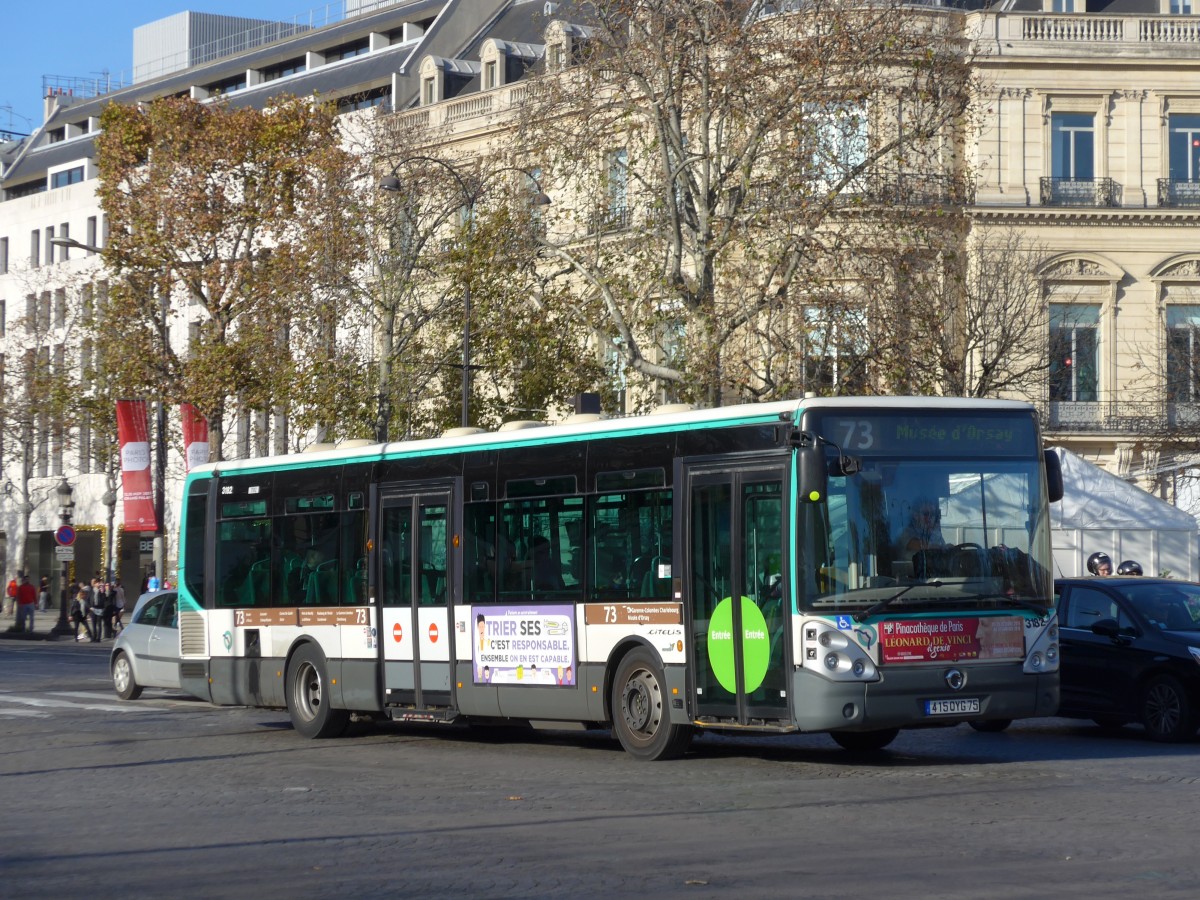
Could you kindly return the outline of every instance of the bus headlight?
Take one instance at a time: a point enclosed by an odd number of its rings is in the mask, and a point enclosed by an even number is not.
[[[838,630],[825,620],[810,620],[802,624],[801,661],[802,667],[825,678],[840,682],[849,681],[873,681],[879,679],[879,671],[868,652],[854,639],[854,635],[844,630]]]

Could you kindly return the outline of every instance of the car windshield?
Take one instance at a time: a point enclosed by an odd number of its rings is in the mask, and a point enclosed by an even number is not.
[[[1133,608],[1153,624],[1162,629],[1174,631],[1200,631],[1200,585],[1188,583],[1139,582],[1131,578],[1129,584],[1121,584],[1118,588]]]
[[[1052,606],[1049,523],[1038,512],[1043,494],[1040,462],[1027,459],[926,459],[877,457],[862,459],[862,472],[829,478],[826,504],[803,504],[804,544],[801,565],[801,604],[812,610],[877,611],[890,603],[907,608],[949,606],[966,609],[1020,607],[1045,609]]]

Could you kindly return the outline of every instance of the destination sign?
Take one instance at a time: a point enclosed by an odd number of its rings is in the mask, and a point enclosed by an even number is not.
[[[871,413],[851,415],[825,414],[806,426],[840,447],[846,454],[932,457],[943,456],[961,457],[972,456],[1032,457],[1039,452],[1033,413],[995,414],[963,417],[960,413],[950,416],[901,414]]]

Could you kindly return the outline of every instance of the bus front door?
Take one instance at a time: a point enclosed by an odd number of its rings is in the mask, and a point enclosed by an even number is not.
[[[788,718],[787,677],[788,618],[782,580],[787,521],[784,512],[784,468],[774,463],[750,463],[731,468],[727,462],[721,465],[683,464],[683,483],[685,596],[689,607],[694,699],[698,721],[739,724]]]
[[[380,642],[382,661],[383,695],[385,705],[425,709],[449,707],[452,703],[451,668],[453,636],[450,619],[451,571],[449,550],[450,491],[382,494],[377,532],[377,557],[380,568]]]

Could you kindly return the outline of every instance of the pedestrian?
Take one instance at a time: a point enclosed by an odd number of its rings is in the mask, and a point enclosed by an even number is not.
[[[5,613],[10,613],[14,611],[18,588],[18,583],[15,577],[7,584],[5,606]]]
[[[123,614],[126,602],[125,592],[122,583],[118,581],[113,584],[113,606],[114,610],[113,623],[113,629],[114,633],[119,633],[123,628]]]
[[[44,612],[49,609],[50,597],[50,586],[49,577],[45,575],[41,577],[38,596],[38,610]]]
[[[18,576],[19,582],[16,599],[17,612],[16,627],[17,632],[25,631],[32,632],[34,628],[34,616],[37,600],[37,590],[29,580],[25,572],[19,571]]]
[[[112,639],[115,635],[114,629],[115,609],[115,585],[111,582],[107,582],[102,584],[104,601],[103,607],[104,625],[104,635],[105,639]]]
[[[94,640],[87,619],[87,613],[90,601],[86,587],[81,583],[71,605],[70,614],[74,629],[74,636],[76,641],[84,640],[84,638]],[[82,625],[86,635],[80,635],[79,630]]]
[[[93,642],[100,642],[103,638],[104,608],[105,599],[101,584],[98,579],[93,579],[89,610],[90,612],[91,638]]]
[[[1087,569],[1092,575],[1103,576],[1111,576],[1113,567],[1111,557],[1102,551],[1093,553],[1087,560]]]

